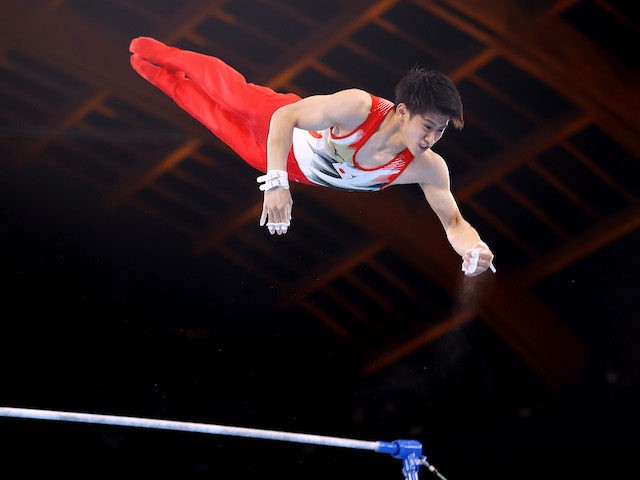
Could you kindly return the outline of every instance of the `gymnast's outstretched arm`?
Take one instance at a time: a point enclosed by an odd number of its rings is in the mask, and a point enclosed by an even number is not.
[[[482,241],[477,231],[463,218],[450,188],[449,172],[445,162],[439,155],[434,155],[428,165],[424,167],[424,177],[430,179],[420,185],[429,204],[436,214],[444,227],[447,238],[453,248],[463,259],[462,269],[467,276],[476,276],[489,269],[495,271],[492,262],[494,256],[487,244]]]
[[[371,96],[362,90],[350,89],[327,95],[311,96],[294,103],[283,106],[274,113],[271,119],[267,147],[267,174],[260,180],[267,182],[260,188],[264,189],[264,199],[260,225],[267,225],[271,233],[284,234],[290,224],[293,201],[286,178],[287,157],[292,145],[293,132],[295,127],[306,130],[321,130],[333,127],[334,133],[349,132],[358,127],[366,118],[371,107]]]

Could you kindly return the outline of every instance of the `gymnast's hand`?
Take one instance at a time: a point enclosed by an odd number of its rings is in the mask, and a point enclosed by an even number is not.
[[[488,269],[495,273],[496,270],[492,263],[494,256],[485,242],[478,242],[476,245],[463,254],[462,259],[463,261],[462,266],[462,270],[466,275],[471,277],[479,275]]]
[[[293,204],[293,200],[289,188],[277,187],[265,191],[262,212],[260,220],[260,227],[266,225],[271,235],[275,233],[279,235],[285,234],[290,226],[291,214]]]

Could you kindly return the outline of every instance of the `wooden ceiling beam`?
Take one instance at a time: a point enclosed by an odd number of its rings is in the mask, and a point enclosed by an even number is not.
[[[537,259],[535,263],[529,265],[514,273],[513,280],[521,285],[530,285],[557,272],[616,241],[640,227],[640,205],[636,204],[623,212],[602,221],[589,230],[575,237],[570,241]]]
[[[592,43],[557,17],[543,12],[536,17],[525,11],[516,2],[505,0],[482,0],[471,2],[464,0],[443,0],[447,8],[427,0],[417,2],[429,11],[447,20],[456,22],[456,26],[478,40],[489,45],[512,63],[530,73],[579,106],[609,135],[634,153],[640,156],[640,130],[636,121],[640,113],[639,86],[630,84],[612,69],[610,58]],[[465,16],[473,21],[465,20]]]
[[[307,276],[296,279],[287,293],[285,297],[281,298],[280,305],[284,308],[288,308],[297,302],[302,300],[311,293],[327,286],[334,280],[343,276],[359,265],[373,257],[385,247],[385,243],[376,241],[368,245],[359,245],[344,249],[343,253],[335,256],[328,262],[326,262],[323,269],[317,269],[309,273]]]
[[[107,194],[105,205],[108,207],[114,207],[122,203],[137,192],[141,190],[148,185],[165,172],[170,170],[198,149],[202,145],[202,141],[196,138],[188,140],[166,156],[158,161],[147,162],[135,171],[131,172],[111,189]]]
[[[46,147],[54,140],[62,136],[66,131],[75,126],[80,122],[92,111],[98,110],[108,93],[103,90],[98,92],[83,100],[78,104],[74,103],[70,109],[64,109],[59,114],[55,115],[46,134],[41,136],[35,143],[30,144],[27,148],[17,155],[16,164],[23,165],[40,156]]]
[[[475,318],[476,312],[472,309],[464,309],[460,311],[412,336],[409,340],[394,346],[371,357],[365,364],[363,368],[363,373],[367,375],[374,374],[413,353],[430,343],[434,342],[448,333]]]
[[[509,146],[496,155],[474,169],[457,181],[455,187],[456,197],[460,202],[470,198],[479,191],[503,178],[505,175],[533,159],[539,154],[562,141],[569,136],[579,131],[590,124],[589,118],[575,113],[571,113],[548,122],[541,128]]]
[[[36,58],[44,59],[43,62],[66,73],[95,88],[96,92],[117,92],[118,97],[126,102],[139,107],[192,135],[204,138],[211,136],[209,132],[173,103],[166,101],[164,94],[152,87],[129,66],[128,39],[116,36],[113,32],[94,22],[89,21],[69,7],[63,5],[59,8],[42,12],[34,12],[26,2],[14,2],[11,7],[3,10],[2,44]]]
[[[262,209],[262,200],[237,208],[236,213],[229,215],[229,219],[220,224],[213,224],[206,232],[199,234],[192,250],[194,255],[198,256],[213,248],[217,248],[224,239],[250,222],[257,221],[260,217]]]
[[[291,48],[288,53],[277,60],[271,66],[257,81],[276,90],[288,83],[303,70],[311,65],[322,56],[341,43],[346,41],[355,31],[385,12],[396,4],[400,0],[353,0],[344,4],[349,6],[335,19],[328,23],[319,25],[314,33],[308,36],[297,45]]]
[[[526,360],[537,373],[551,385],[558,388],[573,381],[584,366],[588,353],[588,348],[555,313],[545,307],[533,294],[522,289],[515,290],[511,284],[498,273],[496,277],[485,276],[485,281],[495,282],[490,293],[478,299],[481,318]],[[389,190],[377,194],[367,193],[333,193],[329,196],[319,188],[309,191],[322,203],[344,212],[348,207],[352,221],[393,248],[419,270],[448,292],[455,292],[461,276],[458,256],[451,248],[435,215],[430,214],[425,201],[424,209],[408,210],[403,202]],[[345,201],[342,195],[349,195],[349,200]],[[564,348],[557,348],[560,343]]]

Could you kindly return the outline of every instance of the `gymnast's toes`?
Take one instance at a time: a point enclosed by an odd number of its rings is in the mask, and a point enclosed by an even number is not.
[[[131,40],[129,48],[130,52],[136,54],[149,61],[154,62],[160,58],[164,52],[165,55],[166,53],[173,48],[166,45],[161,42],[150,37],[138,37]]]
[[[157,74],[158,68],[154,65],[150,63],[143,58],[137,54],[133,54],[130,58],[130,62],[133,69],[137,71],[142,77],[149,81],[153,81]]]

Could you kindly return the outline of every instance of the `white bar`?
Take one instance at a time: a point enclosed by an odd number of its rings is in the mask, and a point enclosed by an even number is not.
[[[199,423],[164,420],[132,417],[57,411],[6,407],[0,407],[0,416],[9,417],[75,422],[170,430],[252,438],[349,448],[376,451],[380,442],[354,440],[344,438],[267,430]]]

